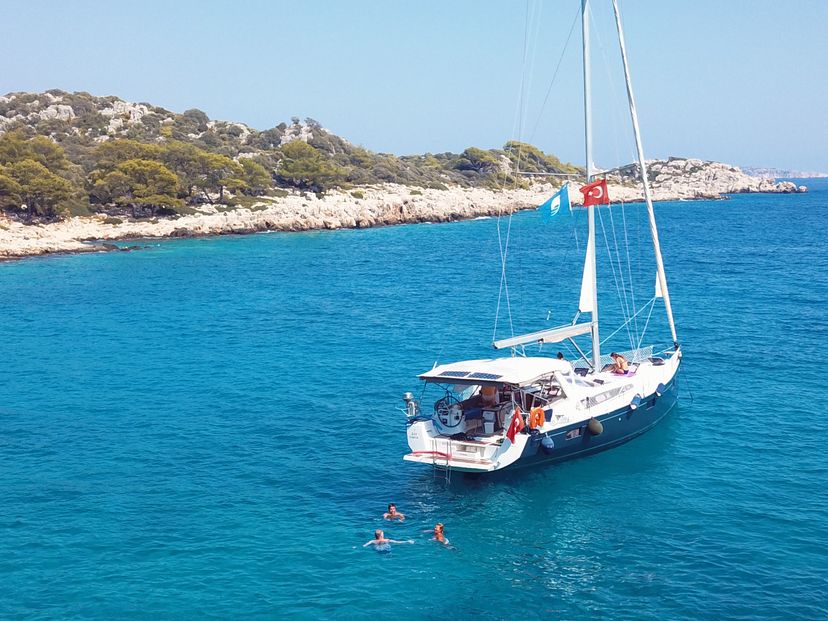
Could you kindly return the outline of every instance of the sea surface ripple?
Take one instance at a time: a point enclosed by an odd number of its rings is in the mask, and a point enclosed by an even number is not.
[[[444,477],[400,460],[407,448],[400,396],[436,361],[489,356],[500,278],[496,219],[379,229],[166,241],[139,252],[53,257],[0,265],[3,371],[0,396],[0,619],[342,618],[458,619],[828,619],[828,439],[823,352],[828,330],[828,182],[810,179],[808,195],[738,195],[727,201],[664,204],[657,207],[678,329],[685,352],[679,405],[659,427],[631,443],[591,458],[489,478]],[[565,213],[546,225],[535,212],[514,216],[509,260],[512,322],[516,331],[566,323],[575,308],[583,249]],[[624,261],[639,280],[637,308],[653,294],[646,239]],[[625,220],[640,237],[647,225],[639,205],[603,213],[605,228]],[[377,527],[396,539],[416,540],[382,555],[362,548]],[[452,546],[436,545],[423,530],[443,521]],[[391,500],[409,517],[404,523],[384,523],[380,515]],[[509,307],[499,308],[499,335],[509,331]],[[648,330],[665,332],[659,306]],[[601,283],[613,282],[608,261],[602,261]],[[612,291],[605,307],[609,324],[614,313]]]

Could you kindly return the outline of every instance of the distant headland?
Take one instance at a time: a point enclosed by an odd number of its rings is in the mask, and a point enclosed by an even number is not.
[[[241,123],[211,120],[200,109],[177,113],[146,103],[132,103],[116,98],[53,90],[42,93],[12,93],[0,98],[0,259],[58,252],[89,252],[115,248],[102,240],[246,233],[267,230],[288,231],[367,227],[413,222],[439,222],[506,213],[536,206],[566,179],[579,180],[584,170],[526,143],[508,141],[502,149],[467,148],[464,152],[400,156],[369,151],[329,132],[313,119],[296,119],[261,132]],[[804,187],[749,176],[735,166],[693,159],[672,158],[647,164],[655,200],[706,199],[742,192],[802,192]],[[642,201],[641,191],[634,185],[638,167],[631,165],[605,172],[613,200]]]
[[[828,173],[824,172],[804,171],[799,171],[795,170],[761,167],[741,167],[742,171],[751,176],[762,178],[783,179],[828,178]]]

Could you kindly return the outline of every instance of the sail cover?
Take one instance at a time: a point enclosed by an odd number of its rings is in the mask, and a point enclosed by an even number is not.
[[[595,255],[594,239],[590,239],[587,245],[586,257],[585,261],[580,295],[579,310],[582,312],[594,312],[593,301],[594,297],[593,293],[594,289],[595,277],[594,271],[595,267],[594,253]]]

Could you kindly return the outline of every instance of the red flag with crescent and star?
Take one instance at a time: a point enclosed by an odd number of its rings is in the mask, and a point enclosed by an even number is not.
[[[584,199],[583,206],[587,207],[592,205],[609,204],[606,179],[601,179],[580,188],[580,192],[584,195]]]
[[[508,428],[506,435],[513,444],[515,440],[515,437],[525,426],[522,414],[519,407],[516,407],[514,413],[512,420]]]

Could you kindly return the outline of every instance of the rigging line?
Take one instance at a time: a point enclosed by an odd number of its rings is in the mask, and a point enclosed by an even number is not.
[[[575,240],[576,252],[580,253],[580,249],[579,240],[577,232],[577,224],[576,220],[577,220],[575,213],[577,213],[570,207],[570,216],[573,220],[572,231],[573,229],[573,235]]]
[[[639,349],[641,344],[642,343],[648,327],[650,320],[655,304],[656,297],[654,295],[653,299],[653,303],[648,314],[646,322],[640,336],[638,343]]]
[[[560,68],[579,17],[580,13],[580,7],[578,7],[575,13],[572,24],[557,63],[551,80],[545,96],[537,115],[537,119],[527,141],[531,142],[534,137],[542,118]]]
[[[615,249],[615,258],[618,263],[618,271],[619,279],[621,283],[626,317],[630,317],[631,309],[635,307],[630,305],[627,294],[626,282],[624,278],[623,269],[621,261],[621,254],[618,244],[618,240],[614,223],[613,209],[609,208],[609,212]],[[635,340],[631,333],[629,334],[630,342],[630,347],[633,348]],[[611,256],[609,260],[613,260]]]
[[[541,18],[543,3],[540,2],[535,5],[537,7],[532,22],[535,27],[531,42],[531,50],[528,73],[528,77],[525,98],[525,106],[523,118],[524,123],[528,118],[529,103],[531,100],[531,96],[535,72],[534,68],[537,56],[538,44],[540,40]],[[521,131],[521,137],[525,138],[524,126],[522,124]]]
[[[513,138],[519,135],[520,118],[523,104],[523,97],[526,68],[526,62],[528,39],[528,31],[530,20],[530,0],[526,0],[526,12],[524,28],[524,36],[522,60],[520,66],[520,80],[518,96],[515,107],[511,135]],[[509,181],[509,172],[504,169],[502,181],[498,184],[500,190],[504,189]],[[520,169],[515,165],[515,172]],[[500,219],[501,214],[498,214],[498,222]],[[506,153],[510,152],[507,148]],[[511,163],[509,168],[511,171]]]
[[[520,165],[522,157],[522,142],[524,117],[526,108],[527,90],[527,74],[530,40],[529,33],[532,13],[530,0],[526,1],[526,13],[524,29],[524,40],[522,66],[519,99],[519,109],[516,135],[518,142],[518,146],[515,167],[515,174],[512,180],[512,188],[516,187],[518,177],[517,173],[520,169]]]
[[[508,247],[508,232],[505,247],[501,229],[502,213],[498,213],[496,224],[497,228],[499,253],[501,260],[501,273],[492,340],[496,340],[500,311],[505,289],[506,301],[511,323],[511,313],[506,272],[506,254]],[[523,54],[521,66],[521,77],[518,98],[513,121],[512,136],[519,135],[522,120],[524,93],[524,87],[526,79],[526,64],[529,34],[530,14],[530,0],[526,0],[526,11],[524,29]],[[505,188],[509,180],[509,174],[504,170],[503,179],[498,185],[501,191]],[[513,211],[511,205],[509,209],[508,228],[510,232]],[[518,161],[515,166],[515,170],[519,170],[519,154]]]
[[[500,217],[498,216],[497,230],[498,238],[498,243],[501,260],[501,273],[498,297],[494,322],[494,325],[492,341],[496,340],[500,309],[501,305],[504,281],[504,269],[503,250],[501,238]]]
[[[527,0],[524,32],[523,63],[521,75],[520,101],[517,128],[518,138],[522,137],[528,97],[528,92],[531,82],[531,73],[527,76],[531,45],[530,44],[530,24],[539,20],[533,18],[532,4]],[[506,265],[511,234],[512,222],[515,208],[510,204],[505,241],[501,245],[501,284],[500,295],[505,295],[507,313],[509,320],[510,335],[514,336],[514,320],[511,305],[511,297],[508,284]],[[516,165],[516,171],[520,169],[520,164],[522,157],[522,141],[518,140],[519,144]],[[512,187],[516,188],[519,182],[518,176],[514,175]],[[498,309],[501,301],[499,296]],[[497,328],[497,322],[495,328],[495,335]]]
[[[518,139],[522,146],[525,130],[525,123],[527,118],[533,83],[534,70],[537,54],[543,3],[537,2],[532,5],[533,10],[527,18],[530,24],[534,25],[534,30],[528,33],[528,40],[526,48],[526,77],[523,95],[523,105],[520,119]],[[507,287],[508,302],[511,306],[511,292],[516,293],[516,304],[525,303],[526,290],[522,277],[523,273],[522,255],[519,246],[513,254],[513,291],[509,292]],[[522,183],[521,178],[516,174],[513,180],[513,189],[519,189]],[[523,159],[523,152],[520,150],[517,169],[520,170],[520,163]],[[510,234],[507,238],[507,246],[510,240]],[[513,320],[510,313],[510,325]],[[515,273],[518,276],[515,283]],[[514,226],[520,226],[516,222]],[[514,327],[511,331],[514,335]]]
[[[610,71],[610,61],[609,56],[601,38],[600,29],[595,29],[595,39],[602,58],[604,62],[602,66],[606,82],[608,84],[612,101],[614,102],[623,99],[618,94],[616,87],[616,80],[614,72]],[[609,108],[613,117],[611,125],[614,131],[612,132],[613,144],[617,161],[621,161],[621,152],[618,128],[627,126],[623,119],[620,107],[614,105]],[[634,148],[628,144],[626,157],[628,157],[630,162],[635,161],[635,153]],[[605,174],[613,171],[617,171],[619,167],[605,171]]]
[[[504,285],[509,323],[511,336],[515,336],[513,320],[508,282],[506,276],[506,261],[511,234],[512,222],[512,214],[511,212],[508,221],[505,245],[503,257],[503,271]]]
[[[612,254],[610,249],[602,214],[600,208],[596,208],[596,212],[599,217],[608,255],[610,267],[621,307],[622,316],[628,317],[628,314],[625,315],[624,303],[621,297],[621,292],[615,270],[614,262],[612,259]],[[628,323],[628,319],[622,326],[627,325]],[[628,336],[629,334],[629,327],[628,329]]]
[[[512,212],[511,209],[507,223],[506,237],[504,242],[501,231],[500,219],[498,218],[497,228],[498,234],[498,242],[501,259],[501,275],[500,284],[493,335],[493,341],[496,340],[500,309],[504,295],[505,295],[506,304],[509,321],[511,336],[514,336],[514,330],[507,276],[506,264],[511,231],[512,219]]]
[[[656,298],[654,297],[650,300],[629,319],[625,323],[620,326],[612,333],[606,337],[602,340],[601,345],[602,345],[621,330],[626,325],[636,316],[645,310],[650,305],[650,315],[652,312],[652,308],[654,307]],[[632,349],[640,349],[640,341],[637,347]]]
[[[690,395],[690,400],[692,404],[694,401],[694,397],[691,386],[688,381],[686,371],[683,364],[679,366],[677,374],[681,374],[684,384],[687,388]]]
[[[495,318],[494,331],[492,335],[492,341],[497,340],[497,325],[500,319],[500,306],[503,301],[503,288],[506,282],[506,257],[503,246],[503,237],[500,230],[500,218],[498,215],[497,230],[497,243],[500,254],[500,289],[497,294],[497,309],[495,309]]]
[[[618,238],[614,221],[614,214],[610,208],[610,218],[616,253],[615,257],[618,262],[618,273],[623,289],[624,303],[626,307],[626,316],[630,316],[631,311],[637,307],[635,300],[634,283],[629,256],[628,233],[626,227],[625,208],[622,200],[622,220],[624,228],[624,240],[627,259],[627,277],[629,281],[629,299],[625,275],[625,271],[622,266],[623,259],[618,246]],[[595,36],[603,61],[604,74],[613,101],[619,100],[614,73],[609,71],[610,63],[608,54],[601,37],[600,31],[596,29]],[[613,130],[612,135],[616,161],[621,161],[620,137],[618,128],[625,126],[621,118],[619,110],[616,106],[611,106],[613,117]],[[632,332],[628,332],[630,339],[630,346],[633,347],[638,336],[638,327],[636,319],[631,326]],[[632,149],[629,149],[628,154],[633,162]]]
[[[621,207],[624,236],[627,264],[627,268],[629,276],[631,298],[632,302],[632,308],[636,308],[637,306],[635,298],[633,274],[632,272],[626,218],[625,211],[626,207],[624,201],[621,201]],[[634,318],[634,331],[636,339],[638,339],[639,335],[637,319]]]

